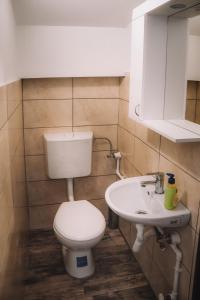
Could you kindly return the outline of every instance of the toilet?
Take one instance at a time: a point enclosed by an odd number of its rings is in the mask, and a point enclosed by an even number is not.
[[[46,158],[46,165],[49,178],[54,179],[59,179],[63,178],[67,180],[68,196],[69,202],[63,202],[58,209],[54,219],[53,226],[54,231],[57,238],[62,245],[62,250],[64,262],[66,270],[72,277],[79,278],[83,278],[91,276],[95,270],[95,265],[92,253],[92,248],[103,238],[106,226],[105,218],[101,212],[93,205],[88,201],[86,199],[75,201],[73,191],[73,178],[78,177],[87,176],[91,174],[92,152],[92,148],[93,132],[73,132],[69,133],[65,132],[63,133],[48,133],[44,134],[44,143]]]

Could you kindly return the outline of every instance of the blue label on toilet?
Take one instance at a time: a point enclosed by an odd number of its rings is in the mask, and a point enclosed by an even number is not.
[[[84,267],[88,265],[87,258],[87,256],[82,256],[84,257],[76,257],[77,263],[77,267]]]

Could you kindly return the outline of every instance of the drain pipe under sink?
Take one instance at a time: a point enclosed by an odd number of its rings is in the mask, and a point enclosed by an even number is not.
[[[145,240],[153,236],[155,236],[156,233],[154,228],[149,229],[149,230],[144,233],[144,225],[142,224],[136,224],[137,235],[135,241],[133,245],[132,250],[134,253],[138,253],[140,250]]]
[[[170,244],[169,244],[176,256],[176,261],[174,271],[174,275],[173,288],[172,292],[165,297],[162,293],[158,295],[158,300],[163,300],[167,299],[172,300],[177,300],[178,298],[178,292],[179,282],[180,272],[182,271],[181,267],[182,261],[182,253],[178,246],[181,242],[181,240],[180,236],[177,232],[173,232],[171,235],[171,239]]]
[[[182,253],[178,246],[181,242],[181,240],[180,236],[177,232],[173,232],[169,235],[170,239],[168,241],[168,237],[165,242],[171,247],[176,256],[176,261],[174,270],[174,274],[173,289],[171,293],[166,296],[164,296],[161,292],[158,296],[158,300],[177,300],[178,296],[179,277],[180,277],[182,258]],[[132,250],[134,253],[138,253],[143,245],[144,241],[153,236],[157,235],[158,231],[163,237],[165,240],[165,234],[163,230],[159,227],[149,229],[149,230],[144,233],[144,225],[142,224],[136,224],[137,233],[135,241],[133,245]]]

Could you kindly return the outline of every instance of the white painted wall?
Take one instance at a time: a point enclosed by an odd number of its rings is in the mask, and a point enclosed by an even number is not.
[[[61,77],[94,76],[120,76],[125,74],[129,70],[130,50],[130,27],[126,28],[81,27],[46,26],[17,26],[17,32],[18,58],[19,66],[18,64],[19,73],[22,78],[47,77]]]
[[[16,0],[12,0],[16,19],[17,25],[58,26],[81,26],[104,27],[126,27],[131,21],[132,9],[144,1],[144,0],[79,0]]]
[[[13,12],[10,0],[1,0],[0,3],[0,85],[13,81],[17,79],[18,79],[16,68],[16,61],[15,57],[16,53],[15,34],[15,27],[16,29],[15,22]]]
[[[190,80],[200,81],[200,36],[194,35],[190,35],[189,38],[188,53],[187,72],[187,79]]]

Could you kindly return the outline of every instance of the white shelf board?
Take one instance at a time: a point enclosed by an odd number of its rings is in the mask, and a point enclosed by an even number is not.
[[[199,135],[200,135],[200,125],[193,122],[191,122],[187,120],[169,120],[169,122],[175,124],[175,125],[188,130],[189,131],[190,131]]]
[[[191,122],[184,120],[146,120],[141,122],[144,124],[144,125],[168,139],[176,143],[196,142],[200,142],[200,126]]]

